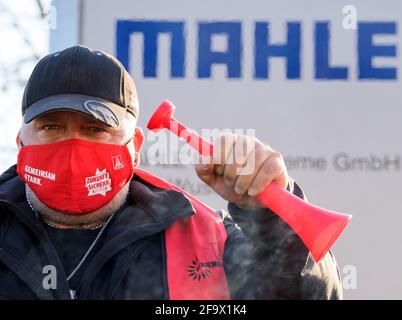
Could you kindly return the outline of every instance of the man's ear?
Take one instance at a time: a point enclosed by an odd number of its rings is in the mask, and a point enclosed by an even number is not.
[[[140,154],[142,146],[144,141],[144,137],[143,130],[139,127],[138,126],[135,130],[134,139],[135,153],[135,157],[134,166],[137,168],[140,162]]]
[[[134,139],[134,144],[136,152],[140,153],[141,151],[142,146],[144,141],[144,135],[143,130],[139,127],[138,126],[135,130]]]
[[[16,137],[16,143],[18,148],[22,147],[21,146],[20,135],[20,130],[19,130]]]

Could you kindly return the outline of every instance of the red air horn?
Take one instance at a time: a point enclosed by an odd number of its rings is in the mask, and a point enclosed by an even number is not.
[[[315,261],[318,262],[323,258],[351,220],[353,216],[321,208],[317,206],[307,203],[274,183],[270,183],[256,198],[268,208],[269,208],[285,221],[298,235],[302,240],[311,253]],[[173,114],[175,110],[175,106],[169,101],[165,100],[156,110],[148,123],[147,128],[153,131],[157,131],[165,128],[182,138],[201,154],[205,156],[211,156],[213,152],[213,145],[208,142],[174,118]]]

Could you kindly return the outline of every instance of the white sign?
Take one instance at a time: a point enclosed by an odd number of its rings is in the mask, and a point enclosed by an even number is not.
[[[334,248],[341,273],[345,266],[353,266],[354,285],[345,287],[345,298],[402,298],[402,278],[400,274],[402,233],[401,177],[402,95],[400,76],[402,68],[400,23],[402,19],[402,1],[355,0],[352,4],[342,0],[319,2],[311,0],[293,1],[254,0],[200,1],[119,0],[112,3],[106,0],[72,1],[69,9],[58,10],[57,29],[52,30],[51,45],[54,51],[75,42],[108,52],[118,57],[134,77],[138,89],[141,109],[139,125],[144,128],[150,116],[163,99],[170,99],[176,106],[176,117],[199,132],[203,129],[254,129],[257,137],[285,155],[290,174],[304,189],[311,203],[354,215],[352,222]],[[226,204],[198,180],[191,165],[150,165],[150,160],[143,156],[141,166],[185,188],[213,207],[220,208]],[[143,154],[152,143],[149,135]],[[68,31],[67,42],[61,41]],[[71,21],[78,21],[72,29]]]

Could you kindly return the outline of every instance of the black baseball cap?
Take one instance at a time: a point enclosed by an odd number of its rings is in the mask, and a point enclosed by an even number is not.
[[[42,114],[57,110],[72,110],[86,114],[111,127],[118,128],[122,124],[127,111],[137,118],[139,114],[138,97],[134,82],[129,74],[118,60],[112,56],[100,50],[95,50],[82,46],[75,46],[46,56],[40,60],[34,69],[28,81],[23,95],[22,112],[24,122],[28,123]]]

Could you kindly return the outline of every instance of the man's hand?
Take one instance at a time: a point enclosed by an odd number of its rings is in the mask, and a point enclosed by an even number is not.
[[[213,157],[208,164],[196,164],[196,171],[199,177],[217,193],[226,200],[235,204],[242,209],[251,210],[259,209],[265,207],[255,197],[264,190],[267,185],[272,182],[277,183],[284,188],[287,186],[288,178],[286,167],[282,155],[256,138],[251,136],[244,136],[228,134],[223,134],[214,142],[214,148]]]

